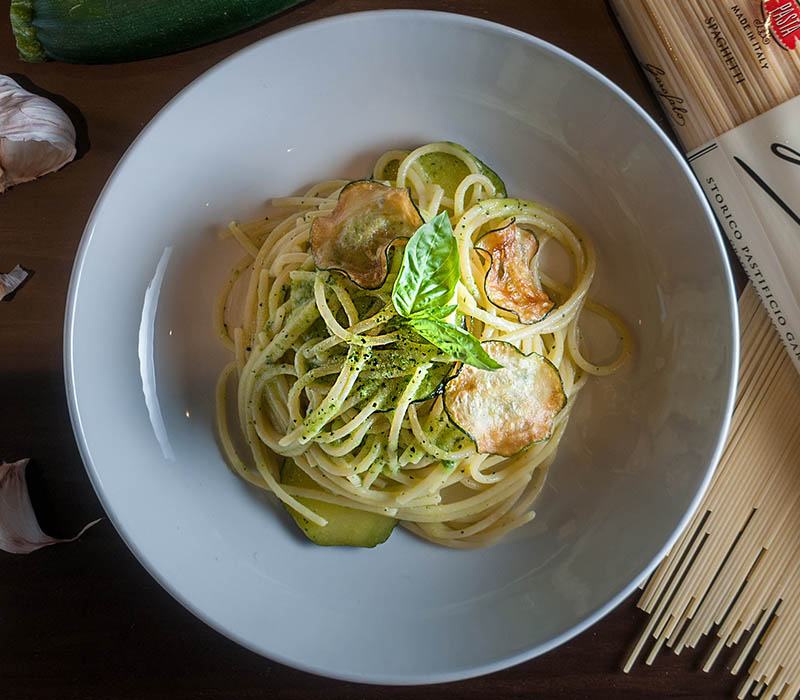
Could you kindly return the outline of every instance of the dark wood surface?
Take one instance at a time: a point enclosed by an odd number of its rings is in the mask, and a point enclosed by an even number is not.
[[[0,554],[0,697],[9,699],[220,698],[547,698],[552,699],[733,698],[738,684],[721,663],[711,675],[700,672],[703,649],[678,656],[663,652],[654,668],[639,663],[628,676],[619,671],[626,653],[647,620],[632,596],[595,626],[558,649],[522,665],[478,679],[421,688],[367,686],[319,678],[269,661],[241,648],[201,623],[169,596],[136,561],[106,518],[76,543],[49,548],[27,555]],[[131,141],[164,104],[191,80],[236,50],[286,28],[324,16],[378,8],[422,8],[458,12],[500,22],[538,36],[582,58],[621,86],[663,125],[667,126],[606,4],[601,0],[433,0],[410,2],[363,0],[311,0],[252,30],[202,48],[143,62],[103,66],[23,63],[16,58],[5,3],[0,18],[0,71],[55,99],[72,117],[79,131],[77,160],[60,172],[0,194],[0,268],[5,272],[18,263],[35,273],[12,301],[0,303],[0,462],[31,457],[27,478],[41,525],[47,533],[65,537],[103,512],[84,470],[72,434],[66,404],[62,364],[63,313],[73,259],[88,215],[107,177]]]

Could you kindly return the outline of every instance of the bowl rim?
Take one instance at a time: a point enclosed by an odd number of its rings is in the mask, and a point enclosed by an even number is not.
[[[197,76],[170,98],[149,121],[126,149],[113,169],[100,192],[85,225],[75,256],[66,300],[63,340],[64,377],[70,421],[82,461],[94,490],[111,523],[127,547],[148,573],[181,605],[211,628],[239,645],[264,657],[298,670],[337,680],[377,685],[413,686],[458,681],[481,676],[515,666],[546,653],[580,634],[606,616],[642,584],[671,549],[705,496],[724,447],[730,426],[736,393],[740,356],[740,344],[737,297],[732,273],[721,234],[712,210],[685,157],[656,121],[626,92],[602,73],[574,55],[538,37],[500,23],[454,12],[410,9],[394,9],[350,12],[305,22],[269,35],[233,52]],[[171,106],[198,83],[244,54],[257,50],[263,44],[314,28],[332,28],[344,24],[393,18],[420,21],[437,20],[467,28],[480,28],[527,43],[570,64],[600,83],[626,104],[650,129],[677,162],[688,180],[705,215],[722,259],[729,304],[731,331],[731,365],[724,414],[713,455],[706,467],[701,484],[669,538],[641,571],[615,595],[561,634],[522,652],[471,668],[410,676],[382,672],[369,675],[333,671],[314,664],[296,660],[276,651],[266,651],[208,615],[171,584],[137,545],[135,537],[118,522],[103,487],[101,473],[92,459],[77,400],[73,351],[73,328],[84,263],[94,236],[101,206],[120,169],[140,143],[159,123]]]

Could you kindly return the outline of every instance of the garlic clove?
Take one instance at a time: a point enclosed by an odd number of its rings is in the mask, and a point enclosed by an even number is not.
[[[25,280],[30,275],[21,266],[16,265],[9,273],[0,273],[0,300],[17,289]]]
[[[76,154],[74,125],[64,111],[50,100],[26,91],[8,76],[0,75],[0,194],[10,186],[31,180],[59,169],[74,158]]]
[[[58,543],[73,541],[78,538],[88,529],[100,520],[95,520],[89,523],[73,538],[63,539],[53,538],[45,535],[39,526],[31,503],[25,480],[25,469],[29,460],[25,459],[12,463],[0,463],[0,550],[12,553],[29,553],[42,547]]]

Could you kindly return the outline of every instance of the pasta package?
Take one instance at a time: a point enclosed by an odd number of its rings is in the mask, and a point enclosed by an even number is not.
[[[796,0],[679,0],[611,0],[616,14],[687,154],[688,159],[724,231],[767,310],[796,367],[800,372],[800,2]]]
[[[798,0],[612,0],[613,6],[667,114],[721,226],[752,282],[740,297],[741,359],[737,400],[726,445],[707,493],[679,538],[647,583],[637,605],[651,616],[623,669],[628,672],[641,654],[650,665],[665,646],[675,653],[706,643],[709,650],[702,667],[708,672],[726,647],[738,648],[728,670],[743,676],[737,697],[796,698],[800,693],[800,544],[797,537],[800,515],[800,389],[798,337],[800,325],[800,11]]]

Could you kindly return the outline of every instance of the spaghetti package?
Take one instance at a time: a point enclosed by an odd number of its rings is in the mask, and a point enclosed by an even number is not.
[[[716,214],[720,224],[769,313],[795,365],[800,372],[800,0],[612,0],[622,26],[686,150],[689,161]]]
[[[752,282],[740,298],[741,358],[737,398],[726,446],[704,499],[671,550],[648,581],[638,605],[651,616],[624,667],[627,672],[643,652],[649,665],[664,646],[676,652],[703,644],[708,651],[703,668],[708,671],[725,647],[738,647],[729,671],[744,674],[737,697],[796,698],[800,693],[800,376],[800,289],[800,2],[793,0],[612,0],[612,5],[683,146],[719,222]]]

